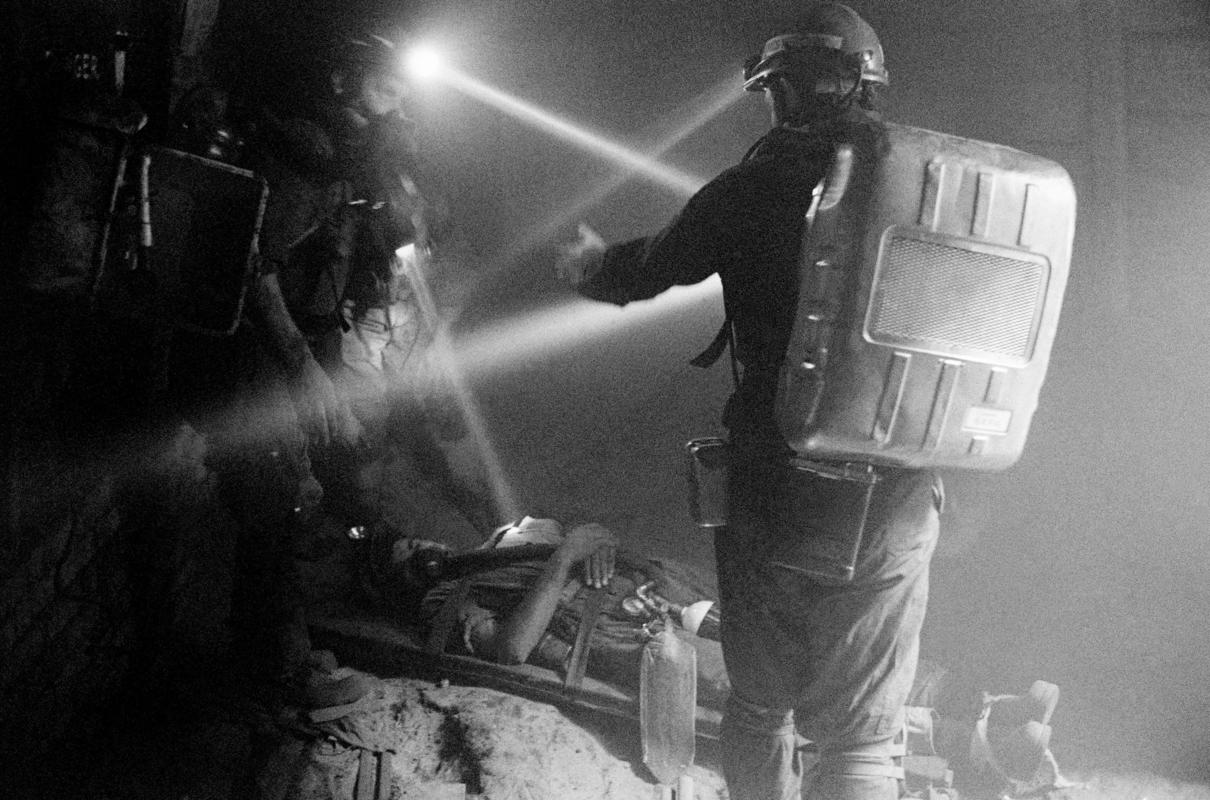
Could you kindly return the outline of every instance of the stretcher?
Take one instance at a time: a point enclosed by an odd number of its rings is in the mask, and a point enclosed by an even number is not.
[[[635,687],[621,686],[585,675],[577,688],[567,688],[563,674],[554,670],[532,664],[504,665],[469,656],[445,653],[434,655],[426,650],[426,636],[419,626],[410,626],[370,611],[344,605],[332,605],[310,611],[309,624],[313,647],[333,651],[341,663],[387,678],[409,677],[435,681],[447,680],[452,684],[490,688],[562,708],[606,715],[638,725],[641,720],[637,682]],[[696,734],[700,739],[718,740],[722,710],[699,705],[695,709]]]

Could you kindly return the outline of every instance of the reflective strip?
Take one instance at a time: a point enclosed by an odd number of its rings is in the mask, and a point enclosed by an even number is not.
[[[821,759],[817,768],[820,775],[837,776],[870,777],[882,777],[895,780],[904,780],[905,774],[902,767],[886,760],[858,753],[840,753]]]

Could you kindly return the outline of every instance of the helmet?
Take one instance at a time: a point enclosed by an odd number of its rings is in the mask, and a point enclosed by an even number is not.
[[[842,3],[826,2],[813,6],[798,27],[800,32],[776,36],[768,40],[760,53],[749,58],[744,67],[744,89],[748,91],[762,91],[773,76],[787,73],[808,74],[831,74],[886,85],[889,79],[880,42],[873,28],[852,9]]]
[[[371,33],[366,34],[342,36],[332,46],[329,56],[329,65],[333,69],[359,75],[368,72],[393,69],[397,68],[400,50],[396,42],[389,38]]]

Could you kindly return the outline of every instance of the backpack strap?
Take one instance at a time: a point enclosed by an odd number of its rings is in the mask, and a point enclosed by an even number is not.
[[[701,368],[708,368],[717,362],[729,345],[733,337],[731,322],[729,316],[723,323],[716,335],[706,348],[689,362],[694,366]]]
[[[701,368],[707,368],[713,365],[722,355],[724,351],[729,349],[730,353],[733,381],[735,386],[739,385],[740,373],[736,354],[734,324],[728,309],[723,323],[718,332],[708,347],[690,361],[692,365]],[[824,199],[830,173],[826,174],[812,189],[812,198],[804,217],[804,239],[814,228],[819,209]],[[764,137],[751,147],[742,161],[748,161],[764,142]],[[726,304],[726,297],[724,293],[724,307]]]
[[[691,365],[701,368],[707,368],[715,364],[725,351],[729,351],[734,385],[738,387],[739,381],[739,372],[738,363],[735,353],[735,344],[734,327],[729,314],[709,346],[690,361]]]

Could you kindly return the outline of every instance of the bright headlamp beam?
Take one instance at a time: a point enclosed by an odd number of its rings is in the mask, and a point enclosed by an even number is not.
[[[624,309],[609,304],[578,298],[566,303],[488,325],[459,336],[453,343],[453,355],[462,369],[480,376],[516,367],[520,364],[591,343],[616,333],[657,322],[688,311],[699,305],[707,305],[721,314],[721,281],[716,275],[697,284],[674,287],[653,299],[629,305]]]
[[[440,70],[439,77],[469,95],[537,127],[543,129],[588,152],[639,173],[656,183],[685,196],[691,195],[706,182],[703,178],[686,173],[557,116],[527,102],[499,90],[447,66]]]
[[[588,190],[573,202],[564,206],[558,215],[530,229],[510,246],[493,264],[493,268],[502,268],[553,236],[571,221],[579,218],[590,208],[629,180],[634,174],[633,169],[626,169]],[[648,158],[658,158],[714,119],[745,95],[735,87],[734,75],[729,72],[727,77],[710,90],[699,97],[700,106],[696,112],[672,132],[659,140],[650,149]],[[685,198],[691,197],[692,192],[686,192]]]
[[[421,264],[424,255],[409,244],[398,250],[397,254],[413,289],[421,313],[433,336],[431,346],[436,366],[443,371],[468,432],[477,450],[492,492],[497,511],[506,519],[519,518],[521,510],[505,474],[482,413],[465,379],[458,360],[453,353],[447,327],[438,308]]]
[[[405,52],[402,61],[405,72],[410,76],[419,81],[430,81],[437,77],[444,69],[443,60],[441,54],[434,46],[422,43],[412,47]]]

